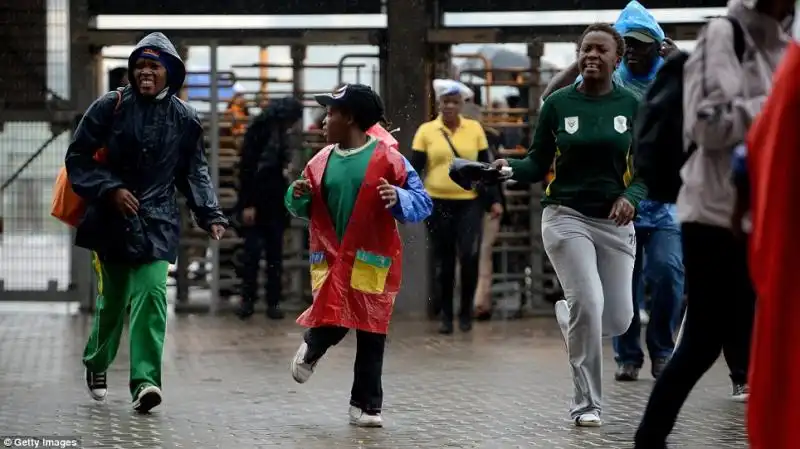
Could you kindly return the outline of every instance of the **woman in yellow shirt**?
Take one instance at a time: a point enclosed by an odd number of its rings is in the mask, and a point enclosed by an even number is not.
[[[412,166],[423,176],[425,187],[434,202],[433,212],[427,222],[431,243],[432,267],[441,269],[439,276],[432,274],[441,304],[441,334],[453,333],[453,299],[456,259],[458,255],[461,269],[459,328],[466,333],[472,329],[473,302],[478,276],[479,255],[484,211],[489,211],[495,217],[502,215],[503,210],[498,189],[464,190],[449,178],[449,167],[455,157],[476,161],[489,162],[488,144],[486,136],[480,123],[461,116],[465,98],[471,97],[472,92],[460,82],[449,80],[438,80],[434,83],[440,112],[437,118],[421,125],[417,130],[412,146]]]

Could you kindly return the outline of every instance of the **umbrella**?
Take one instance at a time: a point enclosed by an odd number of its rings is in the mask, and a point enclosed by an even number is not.
[[[492,45],[482,47],[476,52],[486,58],[494,69],[519,69],[521,71],[530,69],[530,58],[526,55],[522,53],[510,50],[502,46]],[[468,59],[458,67],[461,71],[470,70],[475,70],[469,74],[482,79],[485,77],[485,72],[479,71],[483,68],[483,62],[477,59]],[[544,61],[540,61],[541,73],[540,82],[547,83],[559,70],[554,64]],[[505,81],[512,80],[512,72],[495,72],[494,79]],[[527,79],[531,74],[528,72],[522,72],[523,79]]]

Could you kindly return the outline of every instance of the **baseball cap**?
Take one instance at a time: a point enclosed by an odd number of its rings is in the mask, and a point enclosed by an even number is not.
[[[655,43],[658,39],[645,30],[632,30],[625,33],[622,37],[631,38],[637,40],[644,43]]]
[[[345,111],[352,116],[355,122],[361,130],[365,131],[383,118],[384,114],[384,106],[380,97],[375,93],[371,87],[361,84],[347,84],[330,94],[316,95],[314,98],[317,103],[326,107],[334,107]]]

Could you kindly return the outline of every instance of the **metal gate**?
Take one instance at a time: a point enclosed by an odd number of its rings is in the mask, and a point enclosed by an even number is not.
[[[68,0],[31,0],[24,2],[12,2],[0,14],[0,40],[5,45],[0,60],[8,69],[0,78],[0,164],[0,301],[86,301],[91,293],[88,254],[72,248],[70,229],[49,216],[53,183],[63,161],[69,141],[74,108],[70,80],[71,65],[70,42],[70,5]]]

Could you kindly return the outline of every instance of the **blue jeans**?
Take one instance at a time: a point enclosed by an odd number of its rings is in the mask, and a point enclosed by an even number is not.
[[[684,289],[684,272],[680,228],[674,216],[674,205],[651,205],[650,210],[643,208],[644,213],[636,224],[637,251],[633,277],[633,291],[634,311],[638,309],[644,295],[644,283],[645,277],[651,285],[651,302],[650,319],[646,331],[646,343],[651,360],[670,357],[674,348],[674,334],[679,325]],[[644,362],[644,355],[641,345],[641,324],[638,313],[634,313],[631,325],[626,333],[613,339],[617,364],[629,364],[641,368]]]

